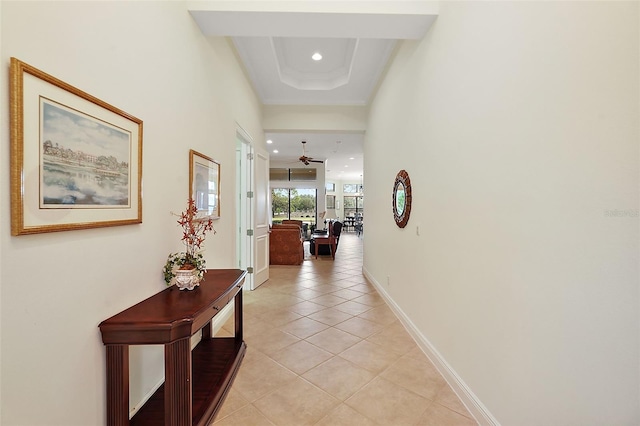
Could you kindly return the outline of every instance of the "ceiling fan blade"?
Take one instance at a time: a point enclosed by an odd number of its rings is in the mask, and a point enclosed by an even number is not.
[[[303,150],[303,154],[300,158],[299,156],[299,161],[300,161],[306,165],[309,165],[309,163],[319,163],[323,164],[323,161],[319,160],[315,160],[311,157],[306,156],[306,148],[305,150],[306,141],[302,141]]]

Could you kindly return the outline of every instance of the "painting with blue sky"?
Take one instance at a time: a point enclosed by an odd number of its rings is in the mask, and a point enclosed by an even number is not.
[[[108,123],[45,98],[41,98],[41,106],[40,195],[40,208],[121,208],[130,206],[131,191],[130,172],[131,146],[131,133]]]

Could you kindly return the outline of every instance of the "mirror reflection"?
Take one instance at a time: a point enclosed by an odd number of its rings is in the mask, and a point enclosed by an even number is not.
[[[405,189],[403,184],[399,182],[397,183],[395,194],[395,201],[396,211],[399,216],[402,216],[404,212],[405,206]]]

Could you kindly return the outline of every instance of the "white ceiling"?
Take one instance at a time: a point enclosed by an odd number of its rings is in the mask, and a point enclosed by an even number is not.
[[[364,136],[360,134],[348,133],[266,133],[267,140],[273,140],[272,144],[268,145],[270,152],[277,148],[278,154],[271,153],[271,161],[274,166],[283,165],[290,167],[304,167],[298,159],[303,153],[302,140],[306,141],[305,148],[306,156],[325,161],[325,179],[331,181],[345,180],[357,182],[361,182],[363,171],[363,146]]]
[[[234,37],[233,41],[237,51],[258,94],[264,104],[297,105],[366,105],[377,83],[395,45],[396,40],[380,39],[287,37]],[[316,62],[310,57],[316,52],[322,53],[323,59]]]
[[[229,36],[258,95],[264,105],[368,105],[398,40],[422,38],[438,15],[433,9],[433,2],[400,0],[384,1],[349,0],[340,2],[326,1],[210,1],[188,1],[189,12],[206,36]],[[306,140],[306,155],[325,161],[327,179],[360,181],[363,171],[362,158],[364,135],[349,133],[266,133],[266,139],[274,141],[269,147],[270,151],[277,149],[279,153],[270,153],[271,161],[302,165],[295,160],[302,155],[302,140]],[[310,57],[318,51],[323,57],[322,61],[315,61]]]

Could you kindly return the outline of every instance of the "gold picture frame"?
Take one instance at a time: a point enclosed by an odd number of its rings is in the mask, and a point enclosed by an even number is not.
[[[203,217],[208,217],[215,220],[220,218],[220,163],[205,155],[191,149],[189,154],[190,158],[189,175],[189,197],[194,200],[197,208]]]
[[[21,235],[135,224],[142,223],[142,121],[91,95],[15,58],[11,58],[10,68],[11,186],[11,231],[14,236]]]

